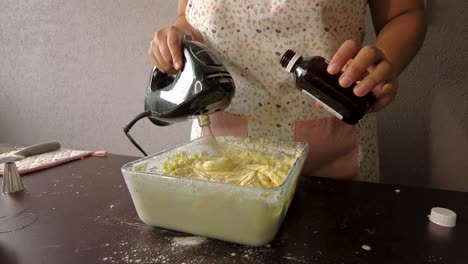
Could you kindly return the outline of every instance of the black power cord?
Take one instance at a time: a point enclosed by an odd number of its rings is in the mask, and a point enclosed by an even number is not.
[[[146,117],[152,116],[151,115],[151,111],[148,110],[139,114],[124,126],[124,132],[129,139],[134,145],[134,146],[144,154],[144,156],[148,156],[147,154],[131,136],[129,133],[130,129],[140,120]]]

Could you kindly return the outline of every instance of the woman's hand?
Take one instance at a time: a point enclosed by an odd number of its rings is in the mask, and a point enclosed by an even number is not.
[[[181,70],[183,66],[183,56],[181,48],[181,44],[183,39],[183,36],[187,34],[192,35],[192,38],[197,41],[202,41],[202,36],[198,32],[194,32],[194,30],[187,30],[181,27],[176,25],[172,25],[162,29],[156,32],[151,42],[148,54],[152,59],[159,70],[166,73],[171,73],[173,74]]]
[[[375,46],[367,46],[361,47],[355,40],[346,40],[337,51],[331,60],[327,69],[330,74],[336,74],[342,72],[339,82],[342,87],[347,88],[358,82],[354,89],[354,93],[358,96],[363,96],[370,92],[374,92],[378,100],[373,104],[372,111],[379,111],[393,101],[397,93],[398,85],[397,74],[393,68],[392,64],[388,61],[382,51]]]
[[[185,13],[187,4],[187,0],[178,0],[178,16],[174,24],[160,30],[155,33],[150,45],[148,52],[148,54],[154,62],[156,66],[160,71],[173,74],[181,70],[183,66],[182,41],[184,35],[191,35],[194,40],[199,41],[203,40],[201,33],[192,27],[187,21],[185,17]]]

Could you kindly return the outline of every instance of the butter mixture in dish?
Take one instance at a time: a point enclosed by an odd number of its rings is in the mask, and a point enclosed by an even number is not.
[[[122,169],[125,180],[139,217],[145,223],[149,225],[251,246],[260,246],[270,242],[276,234],[292,200],[299,175],[308,153],[308,146],[302,142],[278,141],[267,139],[232,137],[216,137],[216,144],[212,146],[206,144],[206,139],[198,139],[127,164]],[[177,174],[181,176],[169,176]]]
[[[285,155],[284,153],[266,154],[262,150],[262,145],[249,146],[250,141],[248,139],[243,142],[248,147],[240,151],[233,145],[216,146],[217,151],[211,152],[204,151],[190,155],[183,151],[169,158],[164,162],[163,169],[164,174],[174,176],[180,176],[234,184],[245,186],[249,186],[267,188],[277,187],[283,183],[289,171],[297,159],[297,155]]]

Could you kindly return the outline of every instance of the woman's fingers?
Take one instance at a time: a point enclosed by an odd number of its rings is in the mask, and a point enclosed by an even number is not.
[[[340,85],[343,87],[349,87],[356,82],[362,79],[369,71],[368,70],[370,66],[375,65],[382,61],[384,58],[383,53],[377,48],[373,46],[366,46],[361,49],[353,59],[353,60],[342,74],[339,80]],[[375,72],[376,68],[372,71]],[[377,85],[378,83],[374,84]]]
[[[182,43],[183,32],[175,26],[170,26],[155,33],[153,40],[151,41],[150,48],[148,52],[149,55],[155,63],[156,67],[163,72],[168,73],[174,73],[182,68],[183,64],[183,57],[181,49]]]
[[[343,72],[346,71],[346,70],[351,63],[352,63],[353,59],[350,59],[344,66],[341,71]]]
[[[354,87],[354,93],[358,96],[363,96],[377,87],[380,83],[384,83],[390,80],[392,75],[392,67],[388,61],[382,61],[377,64],[371,72]]]
[[[163,72],[169,72],[173,69],[172,65],[168,64],[161,53],[161,49],[159,45],[153,52],[157,62],[156,65],[157,68]]]
[[[172,61],[171,62],[174,67],[177,71],[181,70],[181,69],[183,65],[183,60],[181,48],[182,38],[182,32],[175,27],[173,27],[173,26],[169,28],[167,35],[167,45],[169,52],[170,57]]]
[[[377,111],[388,105],[396,97],[398,86],[398,82],[392,66],[380,49],[375,46],[366,46],[361,48],[360,44],[353,40],[346,40],[340,47],[330,61],[327,70],[329,74],[337,74],[341,72],[339,82],[340,86],[346,88],[356,84],[353,92],[358,96],[363,96],[372,91],[376,95],[377,99],[372,109],[373,111]],[[316,108],[320,108],[320,104],[316,104]]]
[[[346,40],[340,47],[330,61],[327,69],[328,73],[332,74],[336,74],[339,73],[348,62],[349,60],[354,58],[359,51],[361,47],[360,46],[356,41],[352,40]]]
[[[151,43],[151,48],[150,46],[149,54],[158,69],[163,72],[168,72],[171,70],[171,66],[167,64],[160,53],[160,50],[158,45],[156,44],[155,43],[154,39]]]
[[[151,54],[155,61],[156,67],[163,72],[167,72],[171,70],[173,68],[172,65],[172,60],[169,49],[167,47],[167,42],[165,29],[155,32],[155,36],[151,43],[151,47],[150,50]]]
[[[372,112],[376,112],[382,109],[391,103],[395,98],[397,94],[398,90],[398,82],[399,81],[395,80],[393,82],[385,83],[381,88],[379,93],[379,86],[377,86],[376,91],[377,100],[374,104],[371,109]]]
[[[151,40],[149,49],[148,50],[148,56],[152,59],[155,64],[157,64],[157,60],[155,56],[153,51],[156,47],[156,43],[155,45],[154,40],[155,39]]]
[[[377,98],[380,97],[383,92],[383,88],[386,83],[382,82],[378,84],[372,91]]]

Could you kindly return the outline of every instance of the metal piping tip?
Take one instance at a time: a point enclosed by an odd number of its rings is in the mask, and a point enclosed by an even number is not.
[[[9,193],[14,193],[20,191],[24,189],[24,186],[21,178],[16,166],[15,162],[8,162],[4,164],[4,170],[2,186],[2,193],[8,194]]]
[[[200,115],[198,116],[197,117],[198,123],[200,127],[202,127],[209,126],[210,124],[210,120],[209,115]]]

